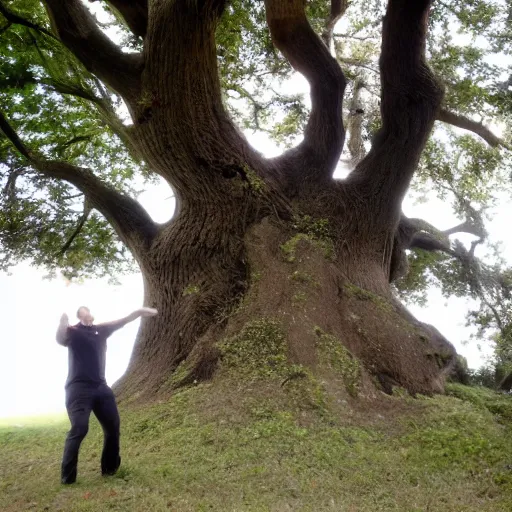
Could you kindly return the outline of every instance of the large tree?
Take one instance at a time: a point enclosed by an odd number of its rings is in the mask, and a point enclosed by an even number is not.
[[[129,368],[116,389],[124,396],[159,390],[214,376],[220,358],[229,356],[226,341],[242,337],[263,351],[268,337],[283,340],[289,362],[316,371],[319,340],[329,339],[363,365],[363,382],[373,375],[386,391],[399,384],[412,392],[439,392],[455,360],[455,349],[435,328],[417,321],[398,300],[412,289],[418,294],[435,278],[451,293],[471,294],[481,300],[479,318],[491,327],[504,317],[495,307],[497,295],[505,306],[511,278],[503,269],[479,263],[474,250],[486,237],[480,205],[488,203],[497,184],[504,186],[510,109],[510,67],[488,58],[511,55],[510,18],[499,1],[443,2],[395,0],[368,2],[281,0],[250,1],[192,0],[82,2],[78,0],[0,1],[2,54],[0,63],[2,207],[0,226],[3,269],[24,258],[75,277],[91,271],[105,276],[125,269],[132,255],[143,275],[145,304],[161,311],[155,322],[142,323]],[[439,231],[424,220],[407,218],[400,207],[414,177],[417,191],[428,185],[442,197],[449,195],[462,222],[448,231]],[[134,176],[160,177],[175,191],[176,209],[170,222],[156,224],[136,199]],[[289,148],[276,158],[265,158],[250,145],[236,123],[267,133]],[[310,105],[279,87],[295,71],[305,76],[310,88]],[[457,232],[476,236],[470,249],[449,240]],[[474,116],[493,120],[504,136],[499,137]],[[468,131],[463,134],[442,128],[429,140],[436,122]],[[455,27],[471,38],[459,45],[449,33]],[[108,15],[103,22],[88,9],[102,4]],[[343,179],[333,179],[340,160],[348,171]],[[427,64],[426,53],[439,76]],[[407,254],[413,255],[409,272]]]

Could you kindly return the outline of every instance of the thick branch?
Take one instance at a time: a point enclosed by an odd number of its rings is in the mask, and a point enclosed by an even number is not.
[[[127,100],[135,99],[139,90],[141,56],[134,54],[125,54],[99,29],[94,18],[80,0],[45,0],[52,25],[65,46],[69,48],[91,73],[97,76],[111,87]]]
[[[451,247],[450,243],[445,240],[437,237],[430,233],[424,232],[418,232],[413,236],[408,248],[410,249],[417,248],[427,251],[440,251],[451,255],[455,255],[454,251]]]
[[[431,232],[417,232],[413,235],[407,248],[412,249],[416,248],[428,251],[439,251],[449,255],[457,259],[466,270],[467,281],[472,291],[476,294],[490,307],[493,307],[488,304],[483,285],[482,272],[481,266],[474,253],[477,246],[485,241],[485,237],[478,238],[471,243],[469,252],[458,239],[452,245],[444,232],[437,231],[433,227]],[[454,232],[455,227],[446,231]]]
[[[4,26],[0,28],[0,36],[12,26],[12,23],[10,22],[6,22],[8,23]]]
[[[148,18],[148,4],[147,0],[107,0],[109,4],[119,12],[132,32],[137,36],[144,38],[146,34]]]
[[[144,44],[145,61],[142,76],[143,92],[133,111],[134,125],[131,131],[146,161],[151,163],[153,171],[165,178],[176,191],[181,205],[188,199],[199,201],[202,193],[219,198],[229,189],[225,185],[226,177],[238,175],[245,179],[244,168],[259,169],[263,158],[250,146],[225,110],[218,72],[218,64],[215,34],[223,2],[216,0],[197,2],[151,2],[149,29]]]
[[[0,12],[8,21],[8,25],[12,24],[21,25],[34,30],[54,39],[57,39],[53,34],[43,27],[28,20],[20,16],[13,12],[5,6],[3,2],[0,1]]]
[[[406,248],[421,248],[425,250],[440,250],[449,254],[455,254],[456,250],[451,245],[448,236],[459,233],[467,233],[478,237],[477,243],[481,243],[486,238],[487,234],[481,225],[475,223],[468,219],[462,223],[446,230],[441,231],[422,219],[408,218],[403,213],[400,222],[400,230],[409,232],[408,239],[403,237],[402,242]],[[424,248],[419,244],[425,244]]]
[[[39,155],[30,151],[24,144],[0,111],[0,129],[12,143],[21,154],[27,158],[33,167],[47,177],[63,180],[71,184],[84,193],[91,206],[99,210],[112,225],[121,239],[134,253],[136,257],[142,257],[149,244],[157,233],[157,227],[147,213],[137,201],[119,192],[96,177],[90,169],[75,166],[66,162],[50,161]]]
[[[97,102],[100,100],[93,94],[80,87],[60,82],[58,80],[48,79],[43,79],[39,80],[30,70],[26,69],[19,73],[6,76],[0,83],[1,88],[8,88],[10,87],[22,89],[29,84],[40,84],[45,85],[62,94],[67,94],[82,98],[92,102]]]
[[[19,177],[23,175],[24,170],[23,168],[19,168],[14,170],[10,173],[6,183],[1,193],[6,196],[11,200],[15,197],[16,182]]]
[[[352,157],[351,164],[353,166],[357,165],[365,155],[365,150],[362,135],[364,108],[360,98],[360,92],[364,85],[365,84],[358,78],[354,81],[353,88],[353,92],[349,107],[349,113],[347,125],[347,129],[349,136],[347,145],[351,156]]]
[[[358,59],[347,57],[341,56],[339,51],[337,54],[336,59],[341,63],[350,66],[354,66],[363,69],[365,69],[373,73],[378,74],[378,70],[370,65],[370,63],[366,63]]]
[[[126,127],[118,116],[112,104],[110,97],[99,79],[95,76],[91,74],[91,78],[96,84],[96,86],[100,92],[101,97],[96,96],[92,90],[85,88],[80,85],[70,83],[53,78],[44,78],[39,80],[28,68],[11,76],[7,76],[0,84],[5,87],[13,87],[22,88],[27,84],[43,84],[59,93],[74,96],[91,102],[95,106],[102,118],[116,135],[121,139],[135,161],[140,162],[140,157],[129,135]],[[40,56],[44,66],[47,68],[46,59],[42,52],[36,39],[32,38]]]
[[[346,11],[348,6],[348,0],[331,0],[331,6],[329,18],[328,18],[324,32],[322,34],[322,38],[327,47],[331,48],[332,41],[334,29],[338,21],[339,21]]]
[[[489,129],[480,122],[476,122],[465,116],[454,113],[442,108],[438,113],[437,120],[472,132],[479,136],[484,140],[492,147],[504,147],[511,150],[511,146],[506,143],[505,141],[497,136]]]
[[[398,244],[401,250],[416,248],[421,248],[425,250],[439,250],[450,253],[451,249],[450,241],[447,234],[437,229],[429,223],[422,219],[414,218],[409,218],[402,214],[396,235],[399,240],[395,240],[395,244]]]
[[[60,257],[64,255],[71,246],[73,242],[82,230],[91,212],[91,208],[89,204],[87,198],[84,201],[84,207],[83,212],[75,229],[64,245],[57,254],[56,256]]]
[[[304,10],[304,0],[293,0],[285,2],[278,0],[265,0],[267,21],[274,44],[290,62],[294,69],[303,74],[310,84],[311,112],[304,134],[304,141],[297,147],[284,154],[280,161],[289,168],[310,169],[317,179],[330,179],[337,163],[343,147],[345,133],[342,118],[342,104],[346,81],[340,67],[327,48],[308,23]]]
[[[18,135],[10,125],[5,117],[1,111],[0,114],[0,129],[4,134],[10,141],[14,146],[27,160],[31,161],[34,156],[22,142]]]
[[[493,287],[502,287],[502,280],[494,275],[494,271],[488,268],[475,257],[475,250],[478,245],[483,243],[487,234],[469,220],[448,230],[440,231],[421,219],[412,219],[402,216],[395,240],[394,254],[395,258],[395,270],[392,281],[404,275],[404,267],[407,267],[403,263],[405,256],[404,250],[417,248],[427,251],[440,251],[458,260],[465,271],[465,280],[472,293],[479,298],[491,312],[499,329],[503,331],[503,326],[499,312],[492,302],[493,292],[489,293],[489,283]],[[469,252],[460,241],[456,240],[452,245],[449,240],[448,235],[460,232],[473,234],[480,237],[471,243]],[[426,229],[429,231],[414,231],[417,229]]]
[[[394,228],[400,219],[400,207],[436,118],[444,91],[425,62],[425,43],[430,0],[389,0],[382,32],[382,46],[379,64],[382,84],[381,103],[382,127],[374,139],[371,151],[350,176],[346,185],[355,187],[354,191],[358,196],[371,197],[369,213],[377,230]]]
[[[462,223],[449,229],[443,231],[442,233],[447,236],[457,233],[464,233],[471,234],[480,238],[486,238],[487,234],[481,225],[477,225],[469,220],[467,220]]]
[[[45,84],[62,94],[75,96],[91,102],[96,108],[101,117],[114,133],[119,137],[134,160],[140,163],[141,157],[138,151],[135,147],[131,138],[129,135],[129,131],[118,116],[109,101],[79,87],[48,80],[48,81],[43,80],[41,83]]]
[[[394,239],[390,268],[390,283],[403,276],[407,271],[407,257],[404,250],[417,248],[427,251],[440,251],[458,259],[466,266],[474,260],[474,253],[476,246],[483,242],[487,235],[484,229],[477,223],[473,222],[469,219],[454,227],[443,231],[439,230],[423,219],[409,218],[402,214]],[[468,252],[460,242],[451,243],[449,236],[456,233],[467,233],[480,237],[471,244],[471,248]]]
[[[97,105],[101,105],[101,100],[96,96],[92,93],[80,87],[67,84],[53,80],[46,80],[42,79],[39,83],[46,85],[54,90],[59,93],[65,95],[70,95],[87,100]],[[35,79],[33,83],[38,83]]]

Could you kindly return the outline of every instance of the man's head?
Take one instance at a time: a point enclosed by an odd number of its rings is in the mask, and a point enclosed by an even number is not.
[[[94,320],[94,318],[91,313],[88,307],[82,306],[77,310],[77,316],[81,323],[85,325],[92,325]]]

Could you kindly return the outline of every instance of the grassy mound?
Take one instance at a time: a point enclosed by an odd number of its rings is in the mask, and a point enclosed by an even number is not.
[[[371,402],[362,399],[341,401],[336,413],[326,413],[324,409],[288,407],[267,381],[231,381],[195,386],[179,392],[169,402],[121,407],[123,465],[116,477],[102,478],[99,473],[102,432],[95,419],[91,418],[91,428],[82,448],[77,485],[64,487],[59,484],[60,457],[68,425],[67,418],[0,424],[0,510],[16,512],[23,510],[60,511],[325,511],[512,511],[512,398],[483,389],[449,385],[446,395],[432,398],[382,397]]]

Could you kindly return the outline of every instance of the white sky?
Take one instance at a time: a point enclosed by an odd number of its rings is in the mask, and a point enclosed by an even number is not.
[[[143,292],[141,276],[137,274],[120,278],[121,285],[109,285],[106,280],[90,280],[82,284],[69,284],[62,278],[51,281],[43,280],[44,272],[21,263],[13,271],[11,277],[0,273],[0,323],[2,330],[0,341],[0,417],[31,415],[64,411],[64,384],[67,373],[67,349],[55,343],[55,332],[62,312],[67,312],[73,322],[77,308],[83,304],[90,307],[98,322],[110,320],[124,316],[143,305]],[[427,308],[410,308],[418,318],[434,325],[455,345],[459,353],[467,357],[470,367],[479,367],[486,352],[491,352],[487,346],[482,353],[474,342],[466,345],[472,330],[465,326],[466,301],[462,299],[446,300],[435,290],[430,293]],[[138,320],[117,332],[108,341],[106,377],[110,385],[125,372],[133,346],[138,327]],[[408,199],[404,203],[405,215],[423,218],[440,229],[446,229],[459,223],[453,215],[449,204],[434,200],[418,206]],[[174,206],[170,189],[164,184],[151,187],[138,198],[156,221],[163,222],[171,217]],[[491,239],[504,241],[503,256],[512,263],[512,232],[509,228],[510,205],[505,202],[496,210],[496,216],[488,226]],[[256,148],[269,157],[279,154],[279,149],[263,134],[245,133]],[[285,89],[287,93],[304,92],[308,90],[307,82],[297,74]]]

